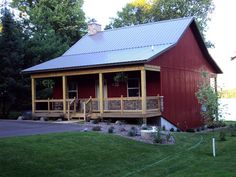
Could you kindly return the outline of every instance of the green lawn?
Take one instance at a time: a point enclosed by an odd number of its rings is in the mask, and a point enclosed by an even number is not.
[[[227,136],[227,141],[223,142],[217,141],[217,157],[213,158],[211,154],[211,133],[206,134],[176,133],[175,135],[177,143],[174,145],[152,145],[134,141],[110,134],[104,134],[93,132],[85,132],[81,133],[63,133],[11,138],[6,138],[0,139],[0,177],[75,177],[79,176],[84,177],[90,177],[94,176],[98,177],[129,176],[141,177],[145,176],[149,177],[154,176],[168,176],[185,177],[189,176],[194,177],[230,177],[236,176],[236,137]],[[219,133],[215,133],[217,138]]]

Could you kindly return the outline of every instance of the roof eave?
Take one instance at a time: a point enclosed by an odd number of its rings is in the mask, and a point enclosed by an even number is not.
[[[202,50],[205,55],[205,56],[208,60],[208,62],[212,65],[215,70],[217,74],[223,74],[223,72],[217,64],[209,53],[204,41],[202,36],[199,30],[195,21],[193,20],[190,26],[192,29],[193,31],[194,29],[194,33],[193,33],[197,39]]]
[[[93,65],[87,66],[81,66],[62,68],[46,69],[30,71],[24,71],[23,69],[22,74],[28,75],[27,74],[31,75],[34,74],[45,73],[52,72],[69,71],[75,70],[90,69],[97,69],[103,67],[113,67],[125,65],[135,65],[142,64],[146,63],[147,60],[146,59],[144,60],[128,62],[124,62],[108,64]]]

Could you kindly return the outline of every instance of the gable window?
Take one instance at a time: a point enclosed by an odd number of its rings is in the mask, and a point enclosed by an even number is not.
[[[139,79],[137,78],[130,78],[132,79],[128,79],[127,86],[127,93],[128,97],[139,97],[140,95],[140,88]]]
[[[69,82],[68,87],[68,98],[71,99],[75,97],[77,98],[77,92],[78,94],[77,89],[77,83],[75,82]]]

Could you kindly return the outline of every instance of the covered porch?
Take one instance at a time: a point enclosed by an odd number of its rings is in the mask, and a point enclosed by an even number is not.
[[[147,65],[138,66],[120,67],[97,69],[89,70],[69,71],[50,73],[35,74],[31,76],[32,86],[32,113],[37,117],[62,117],[68,119],[77,118],[81,118],[85,120],[89,119],[104,118],[142,118],[145,120],[150,117],[160,116],[163,109],[163,98],[160,94],[160,68],[155,66]],[[43,99],[37,98],[37,94],[36,83],[38,79],[47,79],[49,78],[55,78],[56,82],[53,92],[53,96],[51,98]],[[118,73],[122,73],[127,77],[125,81],[120,82],[114,82],[114,78]]]

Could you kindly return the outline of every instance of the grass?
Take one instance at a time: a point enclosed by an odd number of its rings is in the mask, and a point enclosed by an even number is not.
[[[127,139],[111,134],[105,134],[94,132],[84,132],[82,133],[63,133],[43,135],[9,138],[4,138],[0,139],[0,177],[82,177],[131,176],[139,177],[148,176],[185,177],[189,176],[194,177],[209,177],[213,176],[230,177],[236,176],[235,163],[236,165],[236,137],[226,136],[227,140],[223,142],[216,141],[217,151],[217,155],[214,159],[211,154],[211,143],[212,133],[203,134],[197,133],[175,133],[176,145],[156,145],[146,144]],[[215,135],[218,139],[218,132],[215,132]]]

